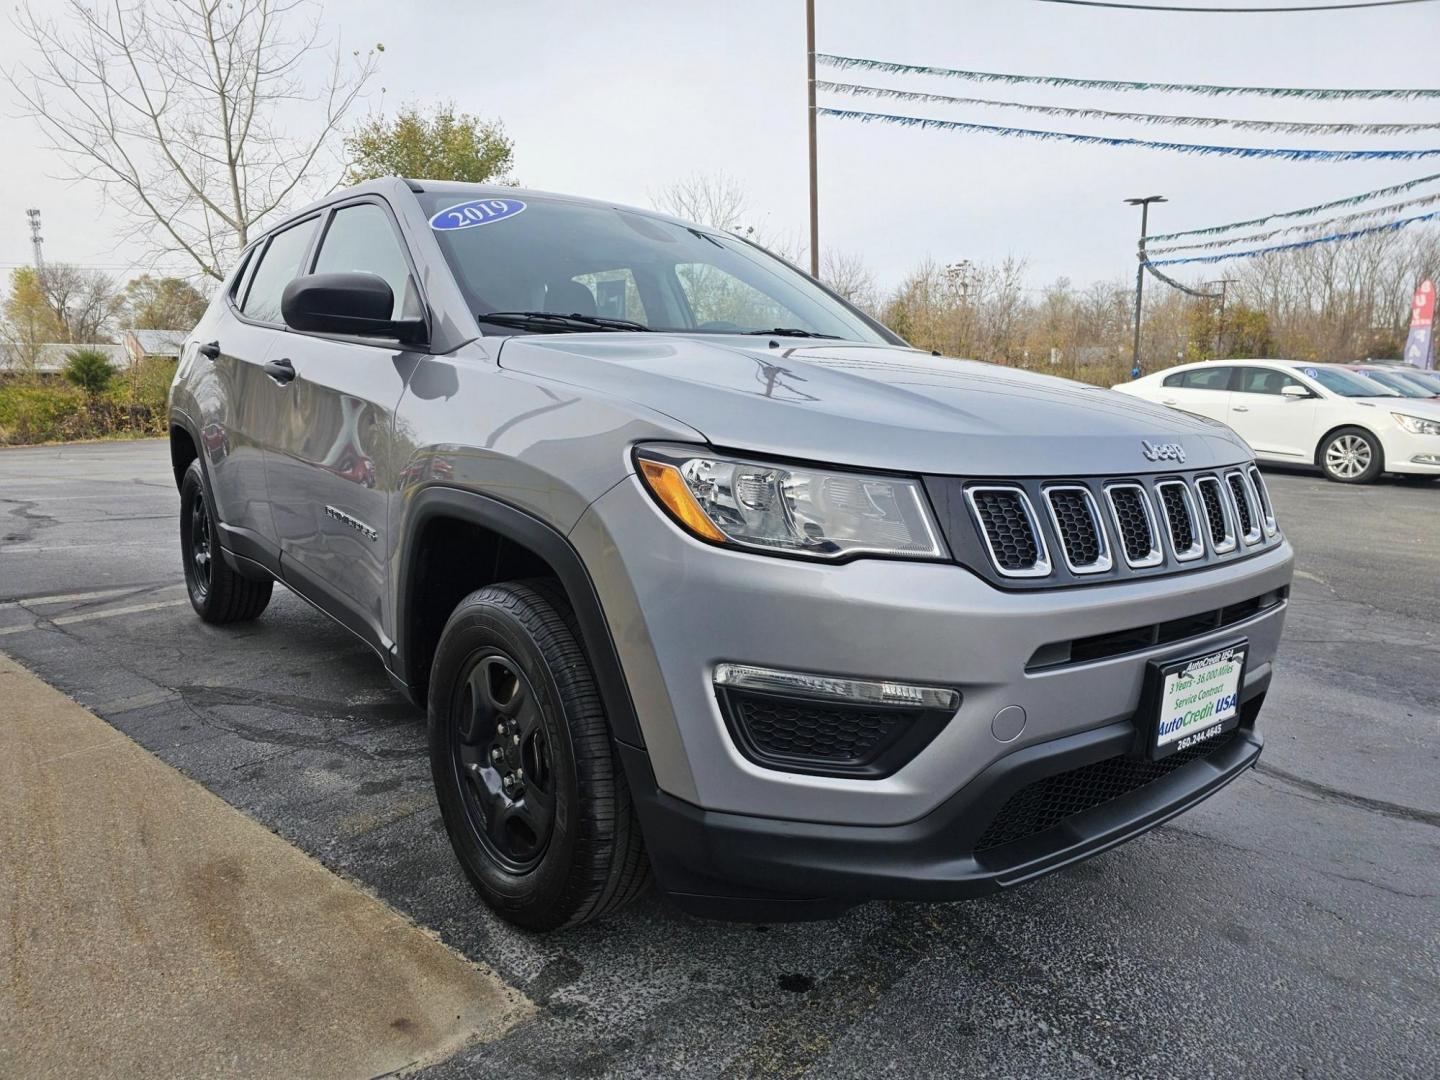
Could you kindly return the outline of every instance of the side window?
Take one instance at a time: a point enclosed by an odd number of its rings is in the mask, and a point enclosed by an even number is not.
[[[1191,369],[1183,373],[1183,379],[1180,385],[1184,388],[1217,391],[1228,391],[1232,368],[1226,367],[1206,367]]]
[[[588,288],[595,297],[596,313],[601,316],[649,323],[633,272],[626,268],[612,270],[576,275],[572,280]]]
[[[421,314],[418,292],[412,282],[407,262],[385,211],[375,203],[362,203],[344,207],[336,211],[322,240],[314,272],[362,272],[379,276],[390,285],[394,298],[391,318],[418,318]]]
[[[260,252],[262,245],[258,245],[247,254],[245,263],[232,286],[231,297],[237,306],[243,303],[251,280],[258,265]]]
[[[1290,386],[1304,387],[1299,381],[1281,372],[1262,368],[1240,368],[1236,390],[1243,393],[1281,395],[1285,387]]]
[[[247,317],[263,322],[281,324],[281,297],[285,286],[301,273],[303,260],[308,250],[319,219],[313,218],[289,228],[273,236],[260,256],[241,309]]]
[[[1175,387],[1182,386],[1186,372],[1177,372],[1165,377],[1162,384],[1165,387]]]

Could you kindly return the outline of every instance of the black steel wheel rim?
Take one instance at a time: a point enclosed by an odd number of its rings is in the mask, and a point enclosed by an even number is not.
[[[543,857],[553,832],[555,816],[555,789],[550,747],[539,700],[532,685],[517,662],[497,648],[478,652],[465,668],[452,702],[450,733],[451,757],[469,829],[489,857],[510,873],[524,873],[534,868]]]
[[[197,493],[192,503],[189,526],[190,558],[193,574],[193,581],[196,594],[203,599],[208,593],[211,582],[213,551],[210,518],[203,494]]]

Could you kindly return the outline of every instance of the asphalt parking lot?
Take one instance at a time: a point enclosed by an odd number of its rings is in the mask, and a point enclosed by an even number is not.
[[[1048,1076],[1440,1076],[1440,483],[1344,488],[1303,473],[1267,473],[1281,522],[1299,554],[1282,657],[1261,723],[1268,744],[1259,767],[1198,808],[1130,844],[1013,893],[957,905],[870,904],[830,923],[760,926],[699,922],[652,896],[597,925],[537,938],[492,918],[465,884],[448,848],[431,791],[421,715],[395,694],[369,650],[283,589],[258,623],[234,630],[202,626],[184,600],[167,447],[160,441],[0,451],[0,648],[189,777],[496,972],[538,1008],[501,1039],[464,1050],[425,1076]]]

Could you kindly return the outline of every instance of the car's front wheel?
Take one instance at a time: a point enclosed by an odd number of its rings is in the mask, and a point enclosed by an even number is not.
[[[1374,482],[1383,470],[1383,450],[1375,436],[1360,427],[1346,427],[1331,433],[1321,446],[1317,461],[1328,479],[1341,483],[1362,484]]]
[[[273,580],[255,581],[242,576],[227,563],[220,549],[217,526],[205,489],[205,477],[198,458],[188,466],[181,483],[180,533],[185,579],[192,607],[204,622],[220,624],[254,620],[266,609],[272,594]]]
[[[590,920],[626,903],[646,886],[649,872],[639,828],[592,673],[563,595],[546,581],[492,585],[468,595],[451,614],[438,643],[429,686],[429,740],[432,771],[447,834],[464,871],[483,899],[505,919],[530,930],[549,930]]]

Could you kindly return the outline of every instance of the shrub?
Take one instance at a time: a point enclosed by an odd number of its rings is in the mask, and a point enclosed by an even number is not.
[[[106,354],[94,349],[79,349],[68,352],[63,374],[67,380],[93,398],[106,390],[112,381],[115,371]]]

